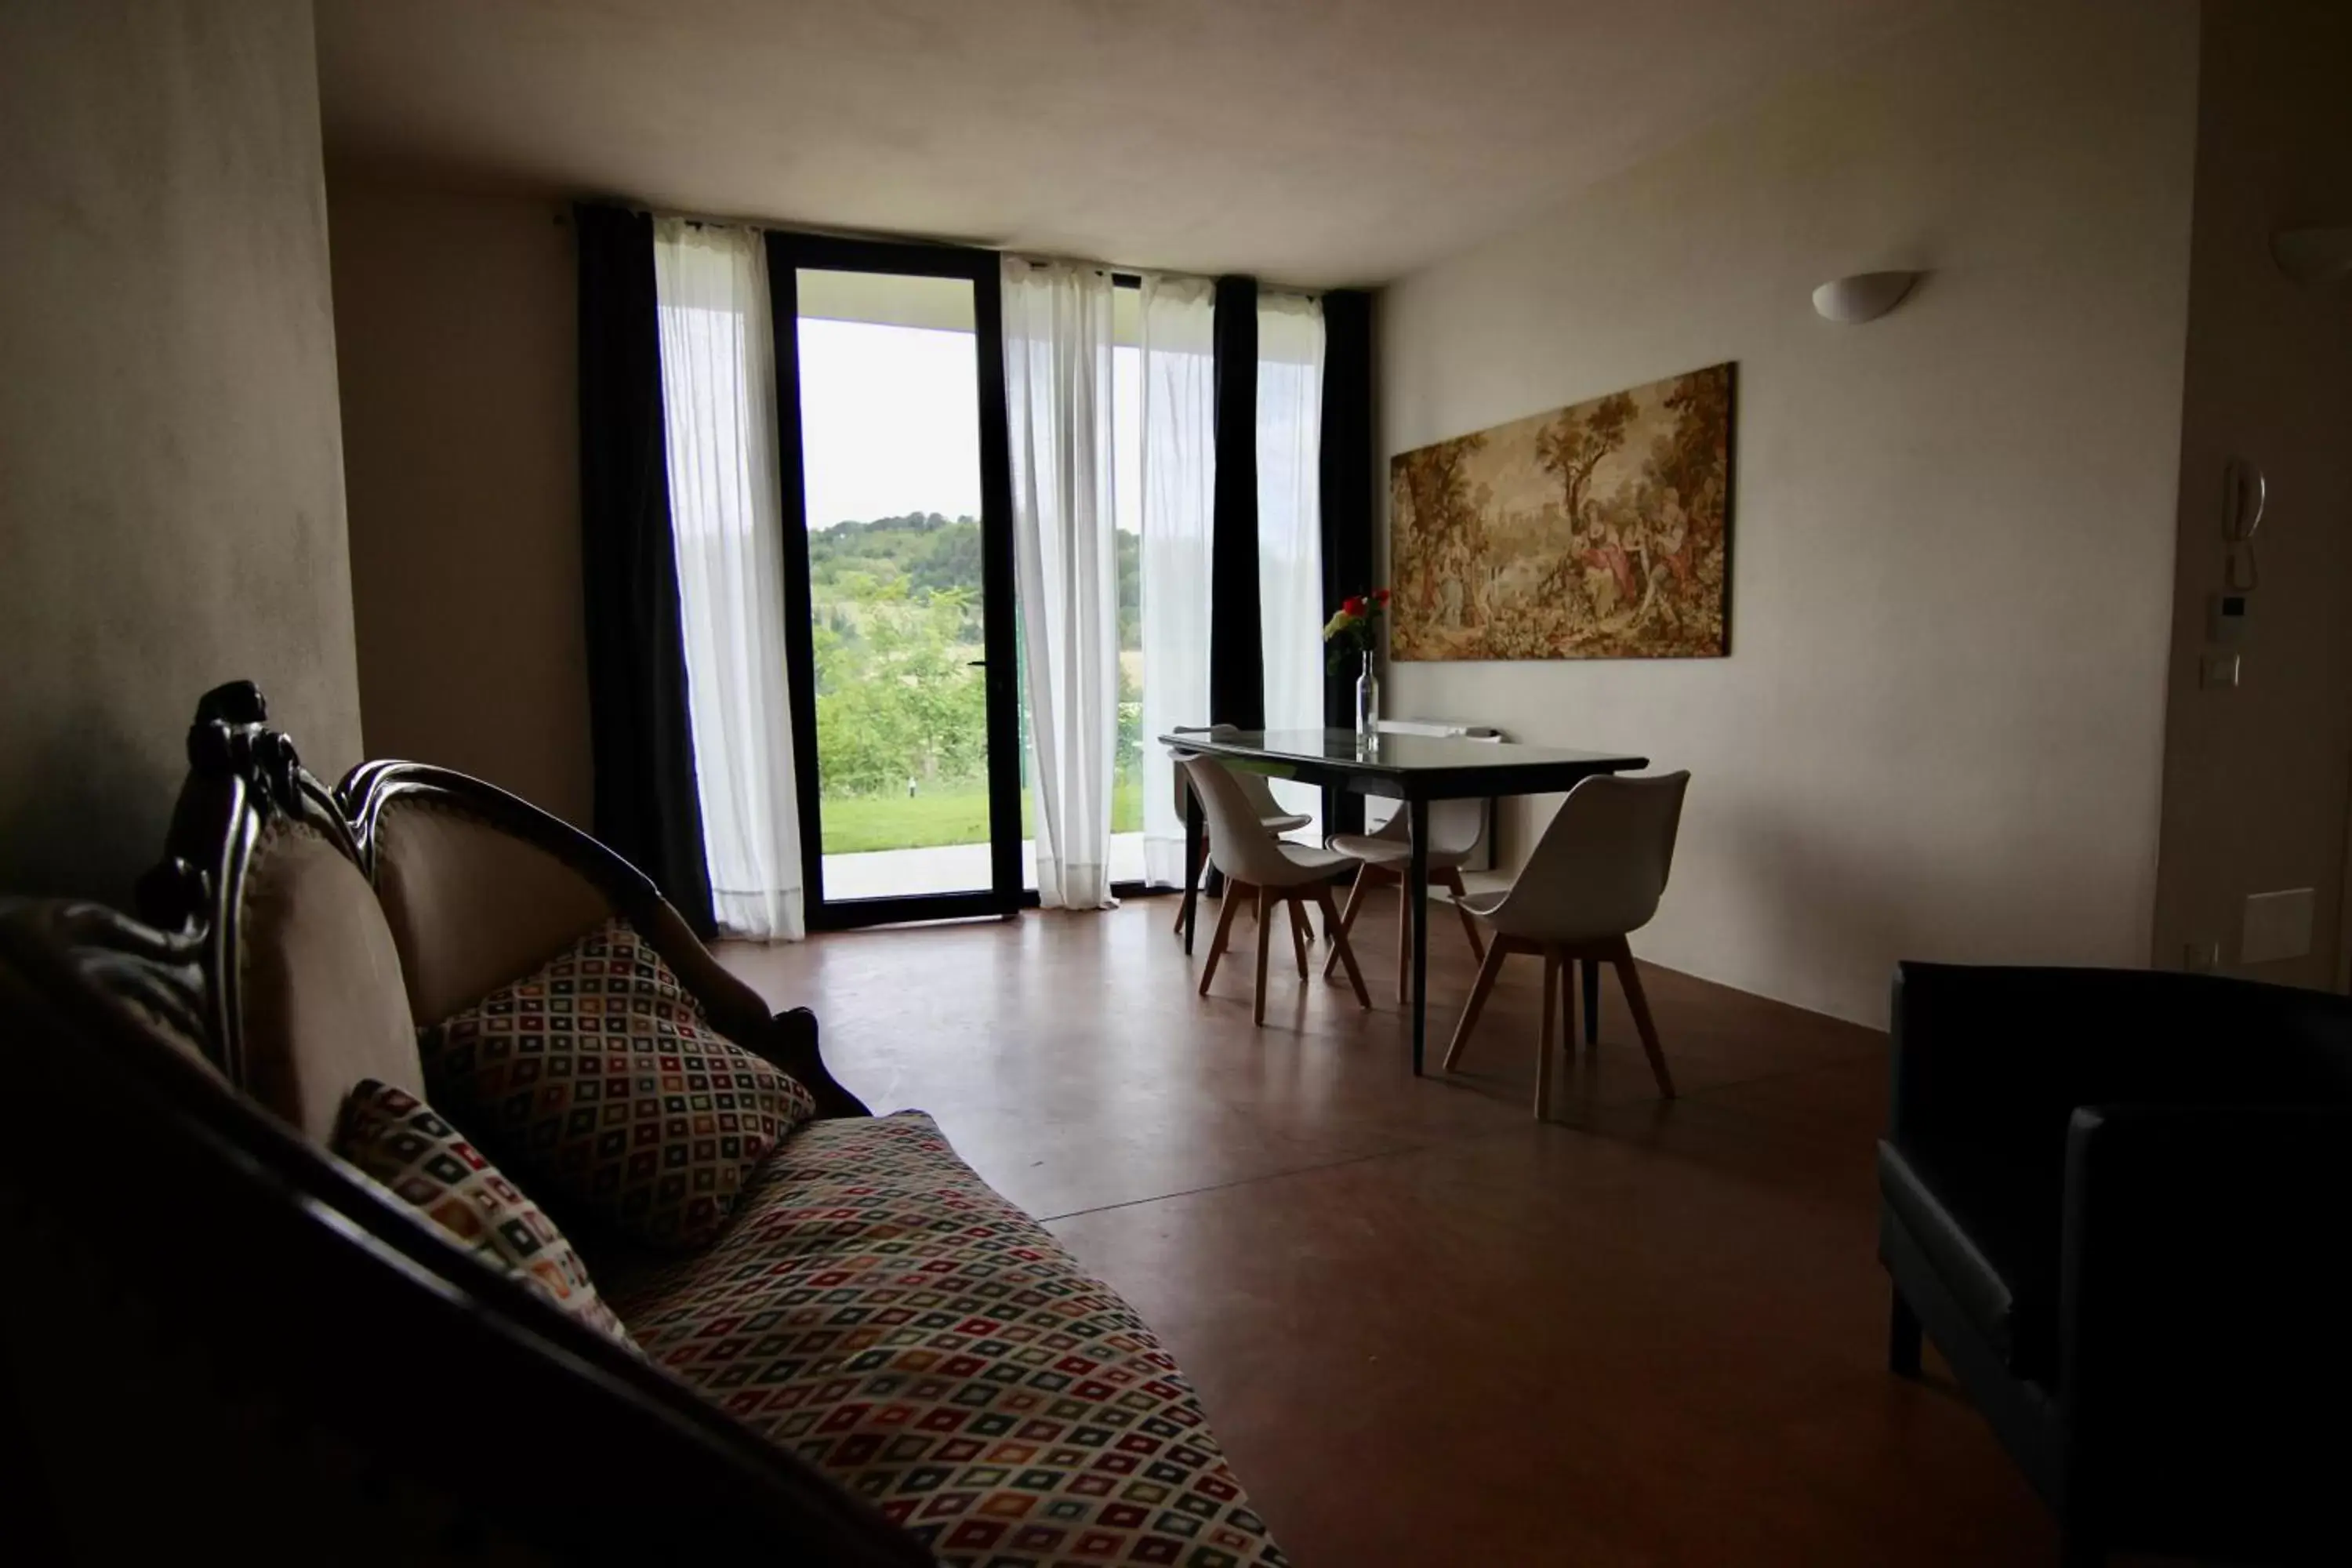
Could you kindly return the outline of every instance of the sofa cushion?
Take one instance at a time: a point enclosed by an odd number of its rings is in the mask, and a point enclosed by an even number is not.
[[[1235,1482],[1192,1388],[1132,1309],[1107,1286],[1087,1276],[1045,1228],[994,1193],[958,1158],[927,1115],[817,1121],[795,1132],[754,1182],[738,1221],[706,1254],[604,1262],[609,1298],[648,1355],[773,1441],[823,1467],[952,1564],[1112,1563],[1279,1564],[1285,1561]]]
[[[228,1064],[231,1077],[256,1099],[323,1146],[332,1137],[344,1100],[354,1084],[366,1078],[421,1092],[423,1081],[415,1030],[394,942],[369,881],[341,848],[306,823],[281,817],[271,820],[252,852],[239,894],[236,978],[238,1059]]]
[[[2002,1147],[1946,1140],[1931,1147],[1879,1144],[1880,1183],[1887,1211],[1907,1229],[1954,1298],[2012,1374],[2055,1387],[2059,1321],[2063,1182],[2039,1175],[2037,1163]]]
[[[562,1212],[584,1215],[637,1241],[666,1247],[698,1247],[718,1234],[735,1207],[742,1184],[788,1131],[814,1112],[811,1094],[789,1075],[720,1037],[660,957],[625,921],[611,919],[537,970],[423,1032],[424,1071],[433,1098],[457,1123]]]
[[[550,1218],[429,1106],[401,1089],[365,1079],[348,1097],[334,1139],[333,1151],[427,1217],[458,1243],[575,1318],[635,1349],[620,1321],[596,1292],[581,1258]]]

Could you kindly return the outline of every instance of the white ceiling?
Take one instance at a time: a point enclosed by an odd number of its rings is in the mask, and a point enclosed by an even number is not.
[[[1915,21],[1941,0],[316,0],[329,156],[346,168],[473,189],[620,195],[681,211],[934,237],[1199,272],[1242,271],[1308,286],[1381,282],[1491,235],[1812,69]]]

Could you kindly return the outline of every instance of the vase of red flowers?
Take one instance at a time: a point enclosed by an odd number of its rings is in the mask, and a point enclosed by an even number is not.
[[[1380,705],[1380,688],[1376,667],[1378,624],[1384,616],[1391,595],[1383,586],[1347,599],[1323,629],[1328,665],[1336,673],[1352,661],[1360,668],[1355,690],[1355,731],[1360,742],[1377,733]]]

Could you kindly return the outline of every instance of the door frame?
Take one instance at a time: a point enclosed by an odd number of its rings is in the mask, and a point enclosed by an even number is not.
[[[1035,899],[1023,889],[1018,665],[1011,467],[1003,354],[1001,258],[995,252],[965,247],[771,231],[766,235],[776,376],[789,686],[803,855],[805,921],[810,930],[836,930],[886,923],[1011,915]],[[811,584],[797,345],[797,271],[803,268],[966,279],[973,286],[980,443],[981,517],[992,887],[985,889],[832,901],[824,896]]]

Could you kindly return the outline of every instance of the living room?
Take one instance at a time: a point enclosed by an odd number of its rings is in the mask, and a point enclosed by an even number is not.
[[[2292,1489],[2343,1444],[2096,1458],[2121,1418],[2077,1416],[2073,1167],[2053,1152],[2028,1267],[1905,1138],[1969,1103],[1979,1152],[2081,1040],[2148,1030],[2179,1046],[2179,1084],[2080,1088],[2046,1131],[2132,1089],[2318,1127],[2317,1142],[2231,1121],[2135,1189],[2249,1286],[2224,1303],[2158,1269],[2130,1278],[2108,1371],[2196,1310],[2292,1333],[2346,1304],[2318,1275],[2245,1258],[2343,1196],[2352,805],[2352,25],[2319,0],[1819,0],[1755,6],[839,6],[6,0],[0,7],[0,317],[6,336],[0,609],[16,646],[0,781],[0,892],[184,916],[206,936],[196,1050],[237,1084],[227,974],[272,973],[260,927],[209,919],[268,828],[345,846],[381,898],[408,1038],[585,931],[553,922],[503,971],[436,968],[465,921],[402,911],[394,819],[501,807],[396,759],[495,785],[598,843],[572,855],[659,952],[690,994],[806,1069],[808,1128],[927,1112],[955,1173],[1141,1324],[1213,1438],[1200,1469],[1236,1536],[1048,1542],[1045,1512],[959,1480],[971,1516],[892,1512],[864,1448],[820,1455],[711,1398],[744,1497],[790,1473],[856,1555],[883,1518],[947,1561],[1909,1563],[2337,1560]],[[1570,798],[1664,814],[1638,910],[1602,925],[1514,924],[1571,849]],[[597,1386],[677,1426],[714,1387],[641,1266],[580,1247],[646,1363]],[[72,1455],[167,1468],[165,1436],[57,1435],[26,1357],[11,1362],[64,1558],[107,1557],[110,1528]],[[2281,1346],[2149,1370],[2211,1431],[2316,1418],[2337,1384],[2252,1393]],[[433,864],[492,903],[542,886],[499,840]],[[2036,991],[2044,965],[2190,990]],[[1991,1089],[1923,1062],[1967,1022]],[[2264,1067],[2263,1020],[2335,1066]],[[1224,818],[1197,767],[1248,785]]]

